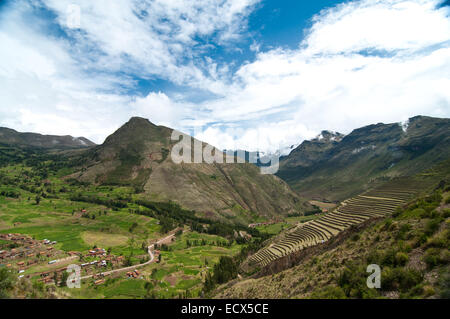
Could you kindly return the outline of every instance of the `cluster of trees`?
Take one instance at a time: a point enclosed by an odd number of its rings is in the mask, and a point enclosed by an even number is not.
[[[322,213],[322,211],[319,206],[313,205],[313,209],[306,211],[303,213],[299,212],[288,214],[288,217],[295,217],[308,216],[317,214]]]
[[[12,198],[18,198],[20,197],[20,193],[16,191],[12,190],[7,190],[9,191],[2,191],[0,192],[0,196],[2,196]]]
[[[304,216],[308,216],[322,213],[322,211],[318,206],[312,205],[315,207],[311,210],[309,210],[304,213]]]
[[[171,202],[153,202],[145,200],[136,200],[135,203],[148,209],[142,210],[138,209],[133,211],[135,213],[155,218],[159,220],[163,232],[167,232],[179,226],[185,225],[189,225],[193,231],[215,235],[227,238],[233,238],[236,231],[243,230],[255,237],[259,237],[260,235],[259,231],[254,228],[249,228],[243,225],[237,225],[227,224],[196,216],[195,211],[188,210],[181,208],[178,204]]]
[[[224,256],[220,258],[219,263],[214,266],[213,270],[207,273],[206,276],[203,287],[203,292],[207,294],[213,290],[216,286],[227,282],[231,280],[236,278],[238,274],[239,266],[248,256],[256,252],[261,249],[264,245],[265,240],[271,235],[261,234],[261,238],[255,238],[240,250],[239,254],[238,254],[233,257]]]
[[[23,149],[5,144],[0,142],[0,167],[22,163],[25,159],[29,159],[35,157],[37,153],[35,150],[29,149]]]
[[[124,201],[117,200],[113,199],[103,199],[92,195],[88,196],[82,195],[78,193],[71,196],[70,195],[70,200],[73,201],[83,202],[106,206],[110,208],[123,208],[127,207],[127,203]]]
[[[187,247],[193,247],[210,245],[220,247],[231,247],[234,241],[232,240],[224,241],[220,241],[220,240],[209,242],[204,239],[200,240],[186,240],[186,243]]]
[[[238,273],[238,268],[239,264],[232,258],[227,256],[222,256],[217,264],[213,267],[213,273],[209,272],[206,275],[204,286],[204,292],[209,292],[214,289],[216,285],[225,283],[237,277]]]
[[[80,216],[83,218],[90,219],[94,220],[96,217],[96,215],[94,214],[90,215],[89,213],[85,213]]]

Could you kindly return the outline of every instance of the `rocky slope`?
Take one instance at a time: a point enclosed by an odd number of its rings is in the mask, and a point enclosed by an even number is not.
[[[300,212],[309,207],[285,182],[273,175],[262,175],[259,168],[249,163],[233,164],[182,163],[177,165],[172,161],[171,154],[172,149],[177,142],[171,140],[172,129],[155,125],[146,119],[134,117],[128,122],[107,138],[103,144],[84,153],[84,167],[77,173],[71,176],[80,180],[102,184],[131,185],[143,191],[142,198],[155,201],[173,201],[188,209],[200,212],[211,218],[246,223],[259,217],[270,218],[295,212]],[[203,149],[208,144],[202,143]]]

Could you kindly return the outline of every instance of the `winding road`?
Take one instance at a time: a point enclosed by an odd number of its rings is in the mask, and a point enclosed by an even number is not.
[[[158,245],[167,241],[171,241],[175,234],[178,229],[172,231],[171,234],[159,240],[155,243],[147,247],[150,258],[147,262],[140,264],[117,269],[105,272],[100,273],[98,274],[102,274],[106,276],[119,272],[134,270],[142,267],[148,265],[153,262],[155,258],[153,252],[155,244],[159,244]],[[91,278],[95,275],[98,275],[96,274],[92,274],[94,275],[89,275],[81,277],[81,280],[83,280]]]

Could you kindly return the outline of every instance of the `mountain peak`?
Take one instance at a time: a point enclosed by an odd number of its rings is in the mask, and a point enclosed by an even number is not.
[[[324,142],[335,141],[339,142],[344,136],[344,135],[338,132],[324,130],[317,136],[312,141],[318,142],[316,141]]]
[[[124,126],[127,125],[140,125],[147,126],[149,125],[155,127],[157,126],[148,119],[142,117],[134,116],[130,118],[129,121],[124,124]]]
[[[88,169],[77,172],[74,176],[83,181],[108,185],[126,185],[136,187],[146,194],[147,198],[151,198],[160,201],[173,201],[188,209],[207,214],[207,216],[225,220],[231,216],[247,221],[247,216],[241,216],[241,211],[235,207],[264,216],[277,216],[281,213],[286,215],[310,206],[301,200],[287,185],[275,176],[259,174],[260,169],[254,165],[247,163],[232,164],[226,163],[217,163],[213,165],[205,163],[198,163],[194,165],[178,164],[172,161],[170,154],[175,142],[171,140],[172,129],[162,126],[157,126],[146,119],[138,117],[134,117],[106,139],[104,143],[84,155],[84,162]]]
[[[169,129],[163,126],[158,126],[151,122],[147,119],[140,117],[134,116],[136,117],[131,117],[129,121],[124,124],[112,134],[106,138],[104,145],[123,145],[131,143],[132,144],[150,142],[156,142],[166,140],[170,137],[170,133]]]
[[[147,122],[152,123],[146,118],[145,118],[137,116],[133,116],[133,118],[132,116],[128,122]]]

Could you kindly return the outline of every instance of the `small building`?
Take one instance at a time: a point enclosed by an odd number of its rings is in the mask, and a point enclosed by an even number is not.
[[[95,280],[94,284],[97,285],[103,284],[105,281],[106,280],[101,279],[96,281]]]

